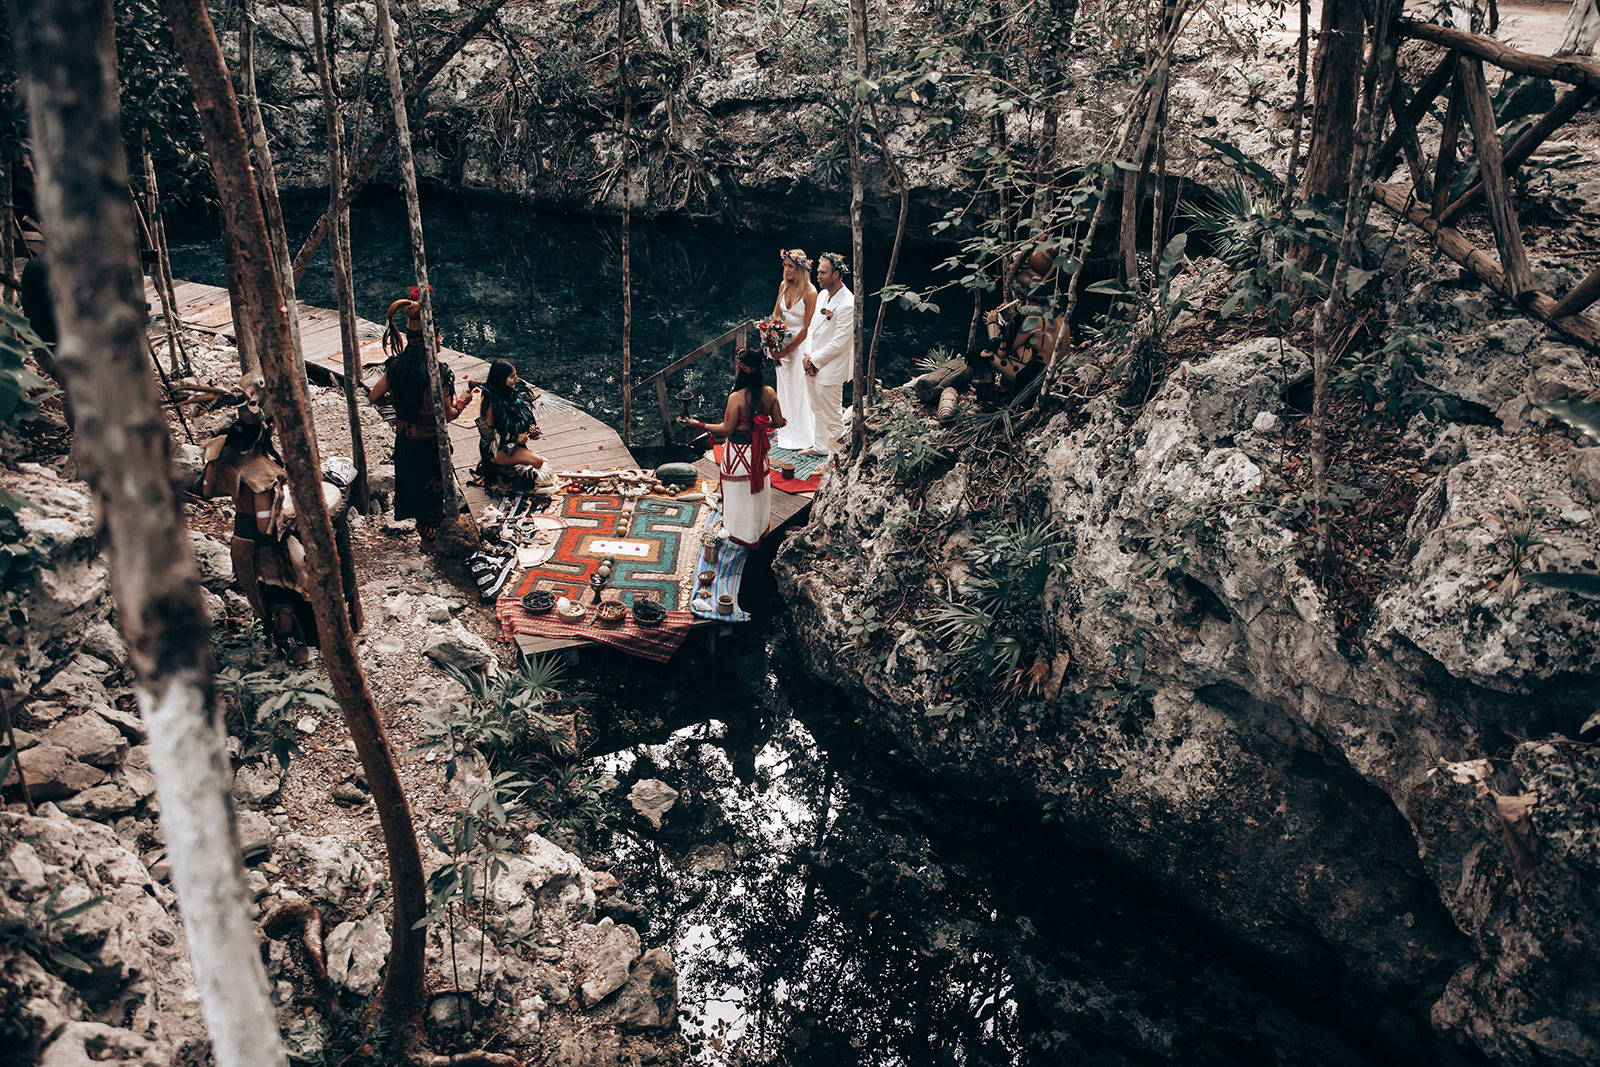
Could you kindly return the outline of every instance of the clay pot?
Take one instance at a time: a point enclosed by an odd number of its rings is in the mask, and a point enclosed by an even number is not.
[[[717,599],[716,606],[718,613],[723,614],[732,614],[736,608],[734,595],[725,593],[720,595]]]

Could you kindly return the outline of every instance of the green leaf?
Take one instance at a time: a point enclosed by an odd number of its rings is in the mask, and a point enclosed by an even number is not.
[[[107,898],[102,895],[97,895],[48,917],[50,922],[60,922],[83,913],[99,904],[104,902]]]
[[[1158,266],[1158,276],[1163,279],[1169,279],[1174,276],[1186,258],[1187,233],[1179,233],[1170,240],[1161,254]]]
[[[80,957],[64,948],[54,947],[49,950],[49,958],[59,966],[72,970],[87,973],[92,971],[91,965]]]
[[[1114,279],[1108,279],[1085,287],[1087,292],[1101,294],[1119,296],[1125,296],[1132,295],[1130,291],[1121,281]]]
[[[1350,267],[1346,276],[1345,291],[1347,296],[1353,296],[1367,285],[1379,272],[1375,270],[1366,270]]]
[[[1257,182],[1261,187],[1275,197],[1281,194],[1281,185],[1276,176],[1248,156],[1237,146],[1217,138],[1199,137],[1200,141],[1214,149],[1226,159],[1236,170]]]

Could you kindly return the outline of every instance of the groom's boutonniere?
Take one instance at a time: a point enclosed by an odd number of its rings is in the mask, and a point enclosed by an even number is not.
[[[830,321],[834,318],[834,310],[830,308],[823,308],[818,310],[820,310],[820,314],[826,319]]]

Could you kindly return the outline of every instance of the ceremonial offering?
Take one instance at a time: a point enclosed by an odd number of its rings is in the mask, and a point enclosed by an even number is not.
[[[551,593],[545,590],[534,590],[522,598],[523,607],[531,614],[536,615],[547,614],[554,608],[555,600]]]
[[[608,600],[601,603],[596,609],[596,622],[601,625],[610,627],[620,625],[626,616],[626,609],[620,602]]]
[[[730,614],[734,611],[735,605],[735,599],[733,595],[725,593],[717,597],[716,606],[718,613],[723,614]]]
[[[647,598],[641,598],[634,601],[632,608],[632,613],[636,624],[643,627],[652,627],[660,625],[666,618],[666,610],[659,601]]]

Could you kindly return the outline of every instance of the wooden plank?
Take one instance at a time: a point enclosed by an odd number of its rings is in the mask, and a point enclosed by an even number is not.
[[[1583,86],[1600,92],[1600,63],[1591,58],[1574,55],[1551,57],[1516,49],[1490,37],[1449,28],[1437,24],[1402,18],[1396,24],[1401,36],[1428,41],[1493,64],[1506,70]]]
[[[1373,183],[1372,189],[1376,200],[1420,227],[1433,237],[1438,248],[1453,260],[1472,270],[1486,282],[1507,296],[1511,296],[1510,288],[1495,257],[1475,245],[1457,230],[1441,223],[1402,189],[1383,183]],[[1523,308],[1595,351],[1600,351],[1600,323],[1584,315],[1554,316],[1559,304],[1545,293],[1533,291],[1520,303]]]
[[[1537,123],[1522,132],[1505,152],[1504,167],[1508,179],[1558,129],[1572,118],[1596,96],[1594,91],[1584,87],[1568,90]],[[1439,216],[1442,222],[1449,223],[1480,196],[1483,190],[1481,178],[1441,212]]]
[[[1457,161],[1456,148],[1462,124],[1462,94],[1458,72],[1451,86],[1451,92],[1444,121],[1431,198],[1431,208],[1436,215],[1442,210],[1451,188]]]
[[[1597,267],[1571,291],[1557,303],[1550,313],[1557,318],[1579,314],[1600,299],[1600,267]]]
[[[1527,255],[1522,241],[1519,222],[1512,201],[1494,112],[1481,62],[1475,58],[1464,58],[1459,65],[1459,85],[1462,89],[1471,124],[1492,227],[1508,283],[1514,298],[1518,300],[1535,288]],[[1435,214],[1441,213],[1437,204]]]
[[[708,355],[713,353],[724,345],[743,338],[750,324],[749,320],[729,329],[722,334],[669,364],[665,367],[640,381],[638,388],[642,389],[648,384],[653,384],[654,379],[667,377],[684,369]]]

